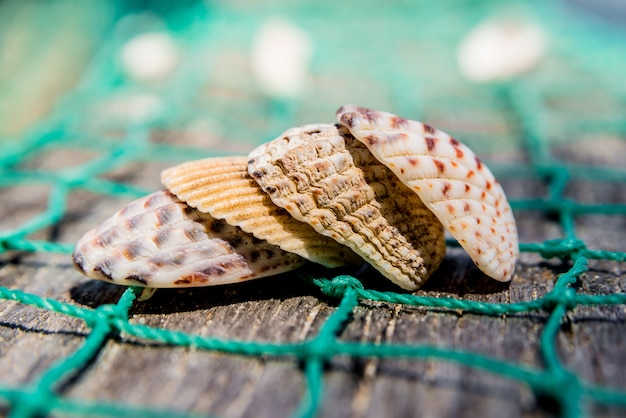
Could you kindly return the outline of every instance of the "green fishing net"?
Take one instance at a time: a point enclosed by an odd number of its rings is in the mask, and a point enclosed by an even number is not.
[[[441,1],[390,2],[280,1],[152,2],[61,1],[46,5],[15,1],[0,2],[0,191],[2,204],[0,226],[0,337],[15,350],[23,333],[67,334],[70,354],[31,359],[25,346],[23,358],[0,357],[0,403],[3,413],[13,417],[58,416],[197,416],[176,407],[156,407],[146,402],[117,402],[66,395],[86,370],[98,363],[98,353],[113,339],[298,363],[303,377],[301,402],[284,413],[311,417],[328,403],[325,365],[338,358],[398,358],[459,364],[526,385],[535,396],[552,401],[559,416],[576,417],[603,410],[618,416],[626,411],[626,388],[581,376],[557,347],[570,313],[601,306],[608,326],[606,345],[616,344],[614,359],[626,359],[623,331],[626,210],[626,168],[623,162],[626,127],[626,33],[592,13],[563,2]],[[293,273],[294,279],[311,284],[312,294],[337,304],[312,337],[285,343],[208,336],[134,318],[139,290],[103,286],[105,303],[90,305],[86,299],[63,297],[54,289],[87,281],[68,265],[73,244],[80,235],[127,202],[159,188],[158,171],[182,161],[217,155],[245,155],[256,144],[271,139],[287,128],[313,122],[333,123],[335,109],[347,102],[388,111],[435,125],[465,142],[486,161],[506,190],[518,220],[522,256],[517,276],[540,274],[541,268],[556,272],[554,284],[536,291],[532,298],[489,301],[452,294],[447,298],[424,291],[413,294],[380,288],[354,276]],[[397,306],[409,310],[503,318],[535,314],[542,325],[536,350],[543,367],[430,342],[414,344],[344,339],[340,337],[361,305],[383,310]],[[482,21],[513,16],[542,27],[548,50],[536,67],[521,76],[490,83],[472,83],[461,75],[456,57],[460,41]],[[252,53],[266,27],[282,28],[292,33],[307,69],[303,79],[273,87],[259,78]],[[15,362],[47,364],[36,373],[14,379],[4,373]],[[40,324],[56,320],[51,328],[31,329],[35,316]],[[145,51],[157,44],[157,51],[137,59],[137,45]],[[596,287],[594,276],[607,283]],[[452,253],[458,245],[449,239]]]

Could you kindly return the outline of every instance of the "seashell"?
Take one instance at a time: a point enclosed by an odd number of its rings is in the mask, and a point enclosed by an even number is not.
[[[251,68],[261,90],[270,97],[278,99],[288,99],[298,97],[306,88],[309,75],[309,65],[313,52],[313,43],[308,33],[288,20],[276,17],[271,17],[264,20],[254,38],[251,50],[250,59]]]
[[[386,112],[375,111],[347,104],[337,111],[337,118],[360,141],[367,146],[374,156],[392,170],[401,181],[417,193],[424,203],[459,242],[479,268],[488,275],[499,281],[511,280],[518,254],[518,238],[514,217],[503,190],[490,171],[470,149],[445,133],[420,122],[407,120]]]
[[[151,288],[205,286],[237,282],[293,270],[309,260],[331,267],[362,263],[362,258],[399,286],[408,290],[417,289],[437,269],[445,254],[444,226],[459,241],[480,269],[497,280],[510,281],[518,254],[518,237],[513,214],[502,189],[489,170],[470,149],[445,133],[419,122],[407,120],[389,113],[348,105],[338,109],[337,116],[342,125],[316,124],[290,129],[276,139],[253,150],[248,157],[221,157],[188,162],[164,171],[161,180],[167,189],[132,202],[98,227],[86,233],[77,244],[73,256],[75,267],[87,276],[119,284]]]
[[[364,145],[352,137],[344,127],[340,129],[334,125],[317,124],[291,129],[271,142],[259,146],[249,154],[249,173],[277,206],[284,208],[296,219],[310,225],[319,233],[329,237],[350,248],[392,281],[405,289],[412,290],[418,288],[439,265],[445,255],[445,243],[443,229],[436,217],[424,205],[418,196],[400,182],[390,170],[374,158]]]
[[[190,206],[217,219],[224,219],[228,224],[236,226],[258,238],[278,246],[285,251],[296,254],[302,257],[330,268],[348,265],[362,264],[363,260],[348,248],[325,236],[319,234],[310,226],[293,218],[283,209],[272,203],[271,199],[248,174],[247,157],[219,157],[187,162],[163,171],[161,177],[162,184],[173,194]]]
[[[457,60],[460,71],[469,80],[475,82],[488,82],[507,81],[528,72],[538,65],[547,52],[547,37],[541,26],[529,19],[519,16],[517,17],[509,17],[491,18],[479,24],[466,35],[459,45],[457,53]]]
[[[179,47],[176,43],[173,37],[166,32],[150,32],[137,35],[123,45],[120,56],[120,61],[122,68],[126,74],[137,81],[150,83],[153,82],[161,82],[165,80],[175,71],[181,60],[182,55]]]
[[[293,270],[304,263],[304,259],[261,240],[222,220],[216,219],[189,206],[167,191],[159,191],[129,204],[96,228],[86,233],[76,245],[72,258],[77,269],[89,277],[118,284],[151,287],[189,287],[215,285],[244,281]]]

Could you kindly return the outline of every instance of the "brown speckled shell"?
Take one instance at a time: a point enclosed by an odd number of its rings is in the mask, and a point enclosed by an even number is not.
[[[249,172],[276,205],[284,208],[295,218],[309,224],[318,232],[348,246],[388,278],[405,289],[412,290],[418,288],[439,265],[445,254],[443,227],[431,211],[426,208],[417,195],[399,181],[389,169],[375,159],[365,146],[351,136],[344,127],[341,132],[336,125],[317,124],[291,129],[273,141],[262,145],[250,153]]]
[[[345,105],[337,111],[337,118],[358,139],[369,149],[376,158],[392,170],[401,181],[417,193],[426,205],[459,242],[479,268],[488,275],[499,281],[508,281],[512,277],[518,255],[518,235],[512,211],[502,188],[491,172],[470,149],[444,132],[422,123],[405,119],[389,113],[371,110],[352,105]]]
[[[186,287],[205,286],[239,282],[293,270],[304,263],[304,259],[256,238],[234,226],[193,209],[167,191],[160,191],[132,202],[96,228],[86,233],[76,245],[72,259],[77,269],[89,277],[118,284],[151,287]]]

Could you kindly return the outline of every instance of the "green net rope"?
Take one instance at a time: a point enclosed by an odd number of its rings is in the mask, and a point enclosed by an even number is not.
[[[562,238],[521,244],[520,251],[570,263],[569,269],[559,276],[552,291],[537,299],[514,303],[489,303],[453,298],[442,298],[369,290],[353,276],[301,278],[318,286],[322,293],[338,300],[337,308],[313,338],[297,343],[274,344],[207,337],[135,323],[129,315],[140,289],[127,288],[117,303],[92,309],[0,286],[0,298],[81,319],[90,330],[78,350],[50,367],[26,386],[15,387],[0,385],[0,400],[10,407],[10,417],[32,417],[49,414],[167,417],[191,417],[195,414],[94,401],[81,401],[63,397],[63,386],[91,362],[109,339],[124,335],[164,344],[249,356],[292,358],[301,362],[306,383],[305,394],[294,416],[313,416],[324,401],[324,364],[338,356],[428,359],[461,364],[526,384],[535,393],[557,401],[562,417],[581,417],[586,401],[626,408],[626,390],[592,384],[566,368],[557,353],[555,342],[566,314],[580,306],[626,304],[626,293],[595,295],[579,293],[572,285],[589,271],[589,260],[626,261],[626,253],[589,248],[577,232],[575,220],[580,215],[626,216],[625,203],[584,203],[568,198],[565,190],[572,180],[582,179],[602,183],[626,184],[626,170],[563,162],[552,156],[548,139],[551,128],[541,79],[526,78],[488,87],[490,101],[505,106],[517,122],[518,137],[523,139],[517,146],[529,159],[513,166],[492,165],[499,179],[529,178],[544,182],[548,192],[542,198],[511,200],[515,212],[535,211],[556,217],[561,228]],[[203,79],[196,66],[203,47],[220,50],[219,35],[233,35],[227,48],[246,47],[246,40],[236,37],[256,26],[260,18],[276,11],[273,7],[246,10],[217,3],[211,7],[194,5],[167,11],[166,29],[186,41],[187,63],[160,93],[162,107],[156,116],[137,122],[122,124],[123,141],[105,139],[96,130],[83,128],[84,104],[100,102],[125,86],[111,57],[135,32],[110,24],[106,39],[75,89],[54,106],[53,112],[17,141],[0,143],[0,188],[20,188],[43,184],[51,187],[46,210],[18,226],[0,232],[0,253],[15,251],[70,254],[73,244],[33,239],[31,235],[62,222],[72,192],[83,189],[106,196],[138,197],[150,192],[138,186],[106,179],[100,175],[130,163],[150,161],[180,161],[198,157],[198,149],[151,141],[151,131],[178,124],[195,111],[189,105]],[[549,313],[538,346],[544,367],[534,368],[462,350],[426,345],[379,344],[348,342],[338,337],[352,313],[362,300],[497,316],[536,311]],[[319,104],[285,100],[269,100],[263,115],[244,102],[203,104],[233,135],[252,142],[266,139],[298,120],[298,112],[318,114]],[[626,88],[619,85],[617,68],[626,67],[626,56],[616,43],[603,44],[613,53],[611,65],[599,66],[595,46],[605,39],[593,39],[597,34],[586,33],[584,54],[575,53],[573,44],[561,43],[555,47],[588,77],[588,89],[603,89],[617,104],[626,104]],[[333,36],[329,5],[318,2],[282,11],[314,33],[323,43]],[[428,113],[429,105],[403,92],[404,86],[419,83],[423,74],[413,78],[413,68],[408,68],[389,81],[394,112],[409,114]],[[57,170],[24,168],[39,156],[58,149],[93,149],[100,155],[78,166]],[[588,118],[566,128],[583,132],[610,132],[623,137],[626,131],[623,117],[599,119]],[[470,2],[466,5],[455,4],[463,21],[459,32],[472,25],[492,6],[492,2]],[[312,62],[316,71],[345,74],[335,54],[320,55]],[[415,10],[426,16],[442,16],[441,26],[450,27],[444,17],[450,1],[436,5],[419,3]],[[373,82],[384,78],[385,63],[359,69],[362,80]],[[240,125],[233,115],[244,114],[267,122],[253,130]],[[111,23],[135,11],[132,2],[111,12]],[[392,12],[399,31],[411,24],[402,8]],[[440,46],[450,45],[455,38],[453,31],[435,30]],[[560,24],[553,31],[580,39],[576,25]],[[431,24],[407,33],[420,39],[434,30]],[[547,20],[556,12],[546,6],[536,6],[539,16]],[[359,17],[371,22],[376,13],[363,11]],[[462,108],[470,105],[461,101],[453,105]],[[337,6],[336,15],[349,11]],[[386,44],[372,46],[380,51]],[[164,12],[164,4],[155,11]]]

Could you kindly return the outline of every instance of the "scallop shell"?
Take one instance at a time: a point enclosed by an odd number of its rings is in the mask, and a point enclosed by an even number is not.
[[[73,256],[75,266],[88,277],[125,285],[153,287],[183,287],[206,286],[238,282],[293,270],[303,263],[304,259],[258,239],[223,221],[215,219],[192,208],[167,191],[160,191],[131,203],[99,226],[85,234],[77,244]]]
[[[435,216],[426,208],[417,195],[401,183],[391,171],[375,159],[367,149],[350,135],[344,127],[341,131],[334,125],[317,124],[291,129],[273,141],[260,146],[250,153],[249,172],[276,205],[284,208],[297,220],[308,223],[319,233],[349,247],[392,281],[408,291],[418,288],[439,265],[445,254],[444,230]]]
[[[518,254],[518,238],[514,217],[503,190],[490,171],[470,149],[445,133],[420,122],[407,120],[386,112],[375,111],[347,104],[338,110],[337,118],[359,140],[364,143],[376,158],[392,170],[401,181],[417,193],[426,205],[463,247],[479,268],[488,275],[499,281],[511,280]]]
[[[224,219],[228,224],[237,226],[258,238],[278,246],[285,251],[291,252],[330,268],[348,265],[362,264],[363,260],[348,248],[318,233],[310,226],[293,218],[283,209],[273,204],[270,198],[247,173],[247,157],[219,157],[188,162],[162,171],[161,181],[167,189],[187,204],[218,219]]]

